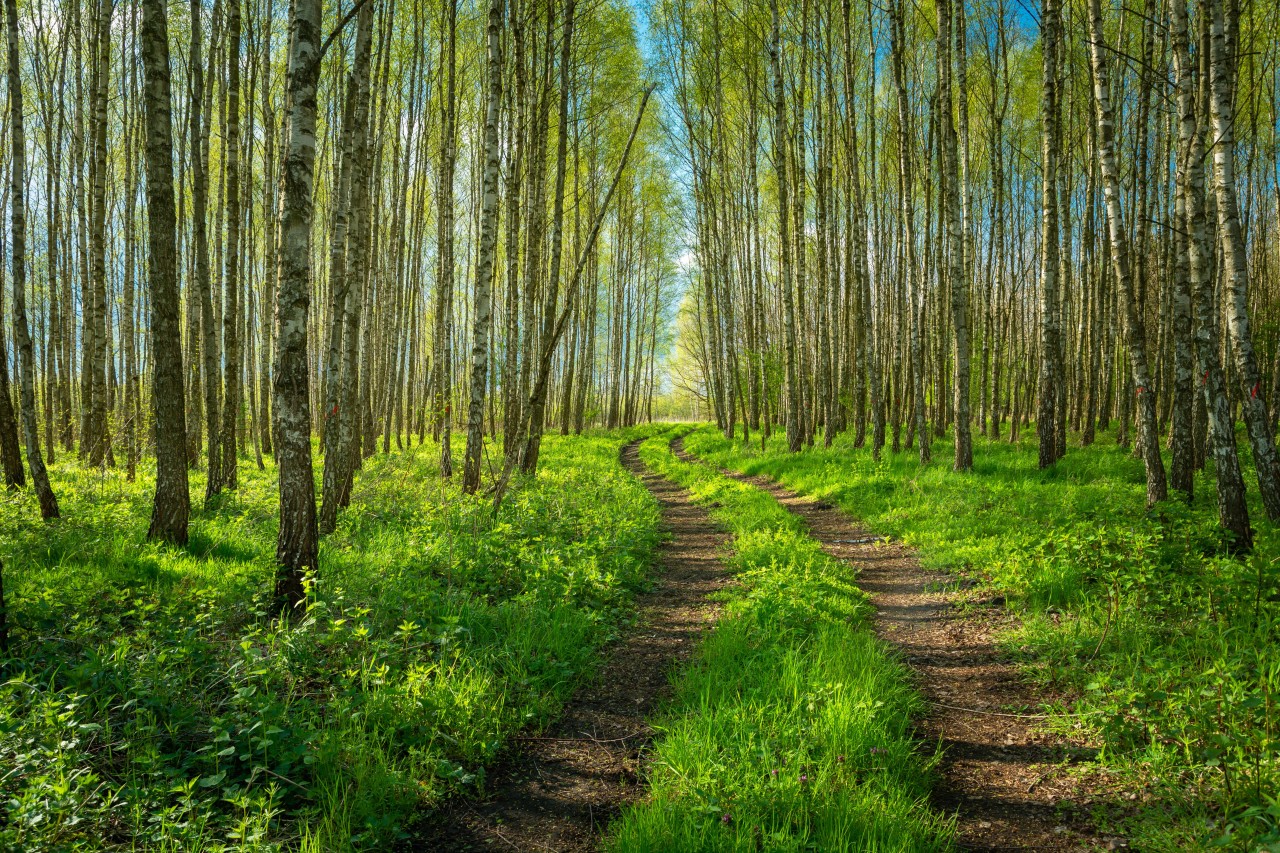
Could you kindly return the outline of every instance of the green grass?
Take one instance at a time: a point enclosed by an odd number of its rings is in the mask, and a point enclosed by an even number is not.
[[[733,537],[735,583],[724,595],[724,611],[714,632],[700,645],[693,664],[677,677],[674,697],[657,722],[658,735],[650,775],[651,795],[612,823],[606,848],[616,853],[648,851],[927,851],[948,848],[951,824],[927,807],[931,759],[920,754],[910,738],[910,720],[920,709],[920,698],[907,686],[905,669],[869,630],[867,598],[855,587],[853,569],[826,556],[797,520],[765,492],[723,476],[706,465],[684,463],[668,452],[666,435],[644,442],[640,456],[650,468],[685,487]]]
[[[0,544],[13,628],[11,657],[0,666],[0,850],[308,850],[387,849],[407,815],[452,791],[481,787],[485,769],[516,731],[545,724],[594,666],[594,652],[628,616],[632,594],[643,587],[657,537],[657,503],[617,462],[622,433],[570,439],[546,438],[541,474],[509,495],[496,519],[486,498],[469,498],[439,479],[435,446],[369,460],[335,534],[325,539],[308,614],[288,625],[274,620],[270,596],[277,523],[275,474],[242,462],[242,487],[194,515],[190,547],[176,550],[143,542],[150,508],[151,471],[132,484],[61,460],[52,470],[64,520],[42,524],[29,492],[0,497]],[[203,478],[195,476],[191,493],[203,495]]]
[[[1050,470],[1038,471],[1033,428],[1018,445],[977,438],[972,473],[951,472],[949,440],[934,443],[934,464],[921,468],[915,453],[885,454],[879,463],[842,435],[831,449],[814,448],[791,456],[777,433],[764,449],[729,442],[713,430],[703,428],[686,441],[690,450],[718,465],[772,477],[795,490],[834,502],[875,530],[917,547],[926,565],[964,571],[1003,593],[1022,616],[1022,628],[1004,638],[1010,651],[1022,659],[1029,676],[1073,697],[1050,724],[1087,733],[1103,747],[1102,760],[1120,788],[1139,795],[1135,803],[1123,799],[1099,817],[1129,835],[1136,850],[1280,849],[1280,656],[1276,641],[1280,631],[1280,540],[1256,504],[1251,507],[1257,534],[1256,554],[1244,560],[1229,556],[1218,531],[1212,474],[1197,475],[1195,504],[1172,500],[1146,512],[1141,462],[1108,438],[1089,448],[1074,447]]]

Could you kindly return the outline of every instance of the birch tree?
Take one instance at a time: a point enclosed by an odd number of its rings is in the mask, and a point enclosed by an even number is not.
[[[1264,509],[1272,522],[1280,521],[1280,463],[1277,459],[1273,429],[1270,422],[1254,347],[1248,308],[1249,270],[1236,187],[1235,134],[1233,104],[1234,74],[1227,45],[1222,0],[1204,0],[1201,13],[1209,15],[1209,95],[1211,126],[1215,143],[1212,150],[1218,228],[1221,246],[1227,322],[1236,369],[1243,392],[1242,410],[1247,428]]]
[[[280,514],[277,554],[276,596],[286,605],[296,607],[304,600],[304,573],[318,569],[318,537],[311,446],[310,386],[307,356],[311,266],[310,233],[312,224],[318,78],[320,67],[321,0],[293,0],[288,67],[288,95],[290,108],[285,141],[281,218],[280,265],[276,310],[277,344],[273,376],[273,402],[278,424],[277,454]]]
[[[34,385],[34,353],[26,307],[27,289],[26,260],[26,148],[19,43],[17,0],[5,0],[8,68],[8,86],[12,156],[10,167],[11,261],[13,296],[13,325],[17,350],[23,438],[32,481],[40,506],[42,518],[46,520],[59,517],[60,513],[40,449]]]
[[[145,0],[140,43],[144,68],[144,101],[146,116],[146,163],[151,346],[154,353],[152,392],[156,448],[156,488],[148,537],[182,546],[187,543],[190,505],[186,440],[184,380],[176,257],[175,197],[173,166],[172,95],[166,0]]]
[[[1146,348],[1146,332],[1144,320],[1137,304],[1130,267],[1128,237],[1120,199],[1120,179],[1114,140],[1115,132],[1110,97],[1110,84],[1100,0],[1089,0],[1090,51],[1098,138],[1098,157],[1102,177],[1114,279],[1116,283],[1120,312],[1124,319],[1131,375],[1136,397],[1140,449],[1146,469],[1146,499],[1149,506],[1167,498],[1167,483],[1159,446],[1154,397]]]
[[[463,490],[472,494],[479,488],[484,437],[483,432],[484,403],[488,371],[490,330],[492,318],[492,289],[494,279],[498,221],[498,188],[500,151],[498,128],[503,91],[503,59],[502,52],[503,0],[490,0],[486,30],[487,72],[486,87],[487,91],[484,130],[484,164],[480,242],[474,290],[475,298],[467,442],[464,460]]]

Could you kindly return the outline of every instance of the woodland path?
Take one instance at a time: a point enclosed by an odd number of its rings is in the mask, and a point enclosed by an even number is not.
[[[559,719],[541,735],[522,738],[511,756],[490,772],[491,787],[480,802],[460,797],[413,829],[406,849],[417,851],[552,851],[562,853],[597,850],[603,828],[626,805],[643,795],[644,758],[653,734],[647,720],[670,691],[670,672],[689,657],[720,608],[708,597],[730,581],[722,559],[729,536],[719,531],[704,509],[693,504],[684,490],[646,469],[638,457],[638,440],[621,448],[621,463],[640,478],[660,504],[662,529],[671,535],[658,551],[657,587],[637,599],[639,619],[610,650],[598,676],[572,696]]]
[[[1023,680],[995,644],[996,634],[1013,621],[998,599],[963,615],[955,606],[965,599],[964,584],[954,575],[925,569],[912,549],[870,534],[835,506],[792,492],[769,478],[720,469],[725,475],[761,488],[807,524],[808,532],[829,555],[858,567],[857,585],[872,597],[877,634],[899,648],[931,710],[917,725],[917,734],[924,744],[941,743],[943,753],[932,801],[940,811],[957,815],[957,847],[972,851],[1064,851],[1124,849],[1124,839],[1098,837],[1088,822],[1088,793],[1068,768],[1092,757],[1094,750],[1038,729],[1038,709],[1045,698]],[[676,439],[671,449],[684,460],[697,461]]]

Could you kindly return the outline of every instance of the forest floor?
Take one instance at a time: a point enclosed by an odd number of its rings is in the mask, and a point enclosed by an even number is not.
[[[305,620],[270,618],[277,492],[274,472],[242,460],[240,487],[196,511],[187,549],[144,542],[153,480],[85,468],[66,454],[52,469],[66,518],[42,524],[28,491],[0,499],[0,541],[13,637],[0,686],[0,850],[352,851],[485,849],[651,851],[820,850],[826,853],[1021,849],[1280,850],[1280,663],[1280,537],[1255,505],[1256,552],[1242,559],[1222,547],[1209,471],[1196,475],[1197,502],[1170,501],[1146,511],[1141,463],[1108,434],[1041,472],[1032,441],[978,439],[972,473],[887,450],[879,460],[849,437],[791,454],[782,435],[748,447],[707,427],[681,425],[547,439],[545,466],[500,506],[440,478],[436,446],[368,459],[337,531],[325,540]]]
[[[544,734],[521,737],[516,751],[491,772],[494,782],[480,800],[457,796],[411,831],[406,849],[447,853],[477,850],[553,851],[567,853],[598,849],[601,831],[622,809],[642,795],[646,754],[654,733],[649,722],[659,703],[670,694],[670,673],[689,658],[704,633],[715,623],[719,608],[712,595],[730,581],[722,559],[727,536],[714,525],[706,510],[692,503],[684,489],[646,469],[638,456],[638,440],[622,447],[621,464],[641,480],[661,506],[661,527],[669,536],[658,553],[655,589],[638,597],[639,620],[611,649],[595,680],[581,688],[566,705],[561,716]]]
[[[956,842],[961,849],[980,851],[1118,849],[1128,845],[1123,839],[1098,837],[1086,814],[1091,792],[1087,779],[1067,769],[1097,754],[1084,740],[1047,732],[1035,724],[1045,718],[1038,711],[1049,697],[1018,676],[1015,664],[999,651],[993,637],[1009,625],[1003,599],[973,602],[965,589],[971,586],[953,575],[924,569],[913,549],[871,533],[835,506],[793,492],[765,476],[752,476],[721,468],[725,475],[762,489],[805,522],[808,535],[820,542],[825,553],[859,568],[857,585],[872,597],[877,634],[898,648],[913,671],[915,685],[929,703],[929,712],[918,722],[918,735],[924,744],[939,743],[943,751],[932,802],[941,812],[957,814]],[[682,459],[696,461],[677,438],[671,448]]]

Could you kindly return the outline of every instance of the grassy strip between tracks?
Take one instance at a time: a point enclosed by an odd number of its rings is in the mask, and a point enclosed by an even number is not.
[[[644,442],[640,458],[652,469],[685,487],[734,538],[731,562],[737,582],[727,590],[723,618],[677,681],[674,699],[659,719],[649,797],[612,824],[607,848],[616,853],[646,851],[928,851],[948,848],[951,822],[928,809],[931,758],[920,753],[910,735],[910,718],[920,710],[920,700],[907,683],[907,671],[869,628],[870,606],[854,584],[854,569],[825,555],[796,519],[765,492],[724,476],[709,466],[681,461],[668,450],[666,435]]]

